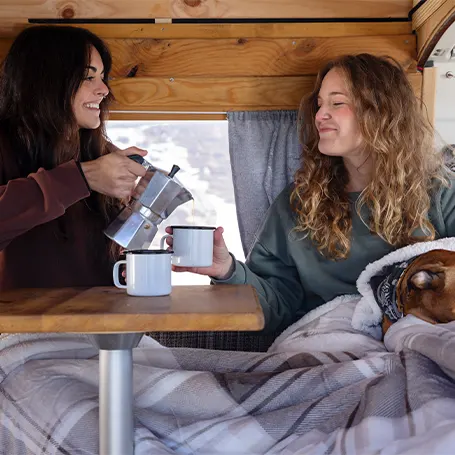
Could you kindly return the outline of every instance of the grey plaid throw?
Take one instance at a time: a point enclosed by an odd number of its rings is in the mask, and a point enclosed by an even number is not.
[[[359,296],[346,296],[315,310],[282,334],[266,353],[201,350],[185,348],[165,348],[147,336],[134,352],[135,431],[136,455],[185,454],[258,454],[305,455],[340,454],[351,455],[384,454],[440,455],[455,453],[455,324],[433,326],[408,317],[401,319],[389,331],[384,344],[351,328],[351,318]],[[26,335],[0,336],[1,414],[0,453],[11,455],[63,454],[68,455],[97,454],[98,438],[98,365],[97,352],[83,335]]]

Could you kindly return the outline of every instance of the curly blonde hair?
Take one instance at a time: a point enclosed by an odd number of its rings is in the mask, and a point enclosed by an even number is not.
[[[296,230],[308,236],[322,254],[334,260],[346,258],[350,252],[352,223],[349,195],[346,189],[349,177],[341,157],[323,155],[318,149],[319,138],[315,123],[315,116],[318,109],[318,96],[323,79],[330,70],[337,69],[345,80],[366,149],[372,154],[375,168],[370,183],[362,192],[356,204],[356,211],[360,215],[362,206],[368,207],[369,219],[364,221],[375,234],[394,247],[399,247],[419,241],[435,239],[435,230],[428,217],[430,205],[431,192],[436,182],[447,184],[446,171],[442,156],[433,145],[433,130],[425,118],[405,72],[394,59],[377,57],[369,54],[343,56],[330,62],[319,72],[313,92],[301,104],[299,115],[300,139],[303,145],[302,165],[295,175],[295,184],[291,197],[291,205],[297,216]],[[421,235],[415,236],[418,228]]]

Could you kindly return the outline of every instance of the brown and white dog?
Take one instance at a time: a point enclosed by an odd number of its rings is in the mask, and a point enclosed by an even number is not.
[[[435,249],[414,258],[386,268],[377,276],[373,277],[370,281],[376,300],[383,312],[383,319],[382,326],[384,335],[393,322],[408,314],[412,314],[417,317],[431,323],[445,323],[455,320],[455,251]]]

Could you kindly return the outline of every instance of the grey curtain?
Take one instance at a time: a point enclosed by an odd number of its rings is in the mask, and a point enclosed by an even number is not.
[[[228,113],[229,147],[238,220],[243,249],[246,256],[252,246],[256,232],[260,226],[266,212],[273,201],[282,190],[293,180],[293,176],[300,164],[300,147],[297,130],[297,111],[264,111],[262,112],[234,112]]]

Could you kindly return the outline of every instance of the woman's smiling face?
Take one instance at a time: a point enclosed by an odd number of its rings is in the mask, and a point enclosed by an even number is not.
[[[100,110],[99,106],[102,101],[108,94],[109,90],[104,81],[104,67],[103,62],[99,53],[96,49],[92,47],[91,52],[90,64],[87,68],[87,72],[85,77],[75,95],[72,104],[73,112],[79,127],[89,129],[97,129],[100,125]]]
[[[340,71],[336,69],[332,69],[327,73],[322,82],[318,97],[318,110],[315,117],[315,122],[319,135],[319,140],[318,147],[320,152],[326,155],[344,157],[357,156],[363,152],[363,139],[360,131],[358,122],[354,111],[351,97],[345,81]]]

